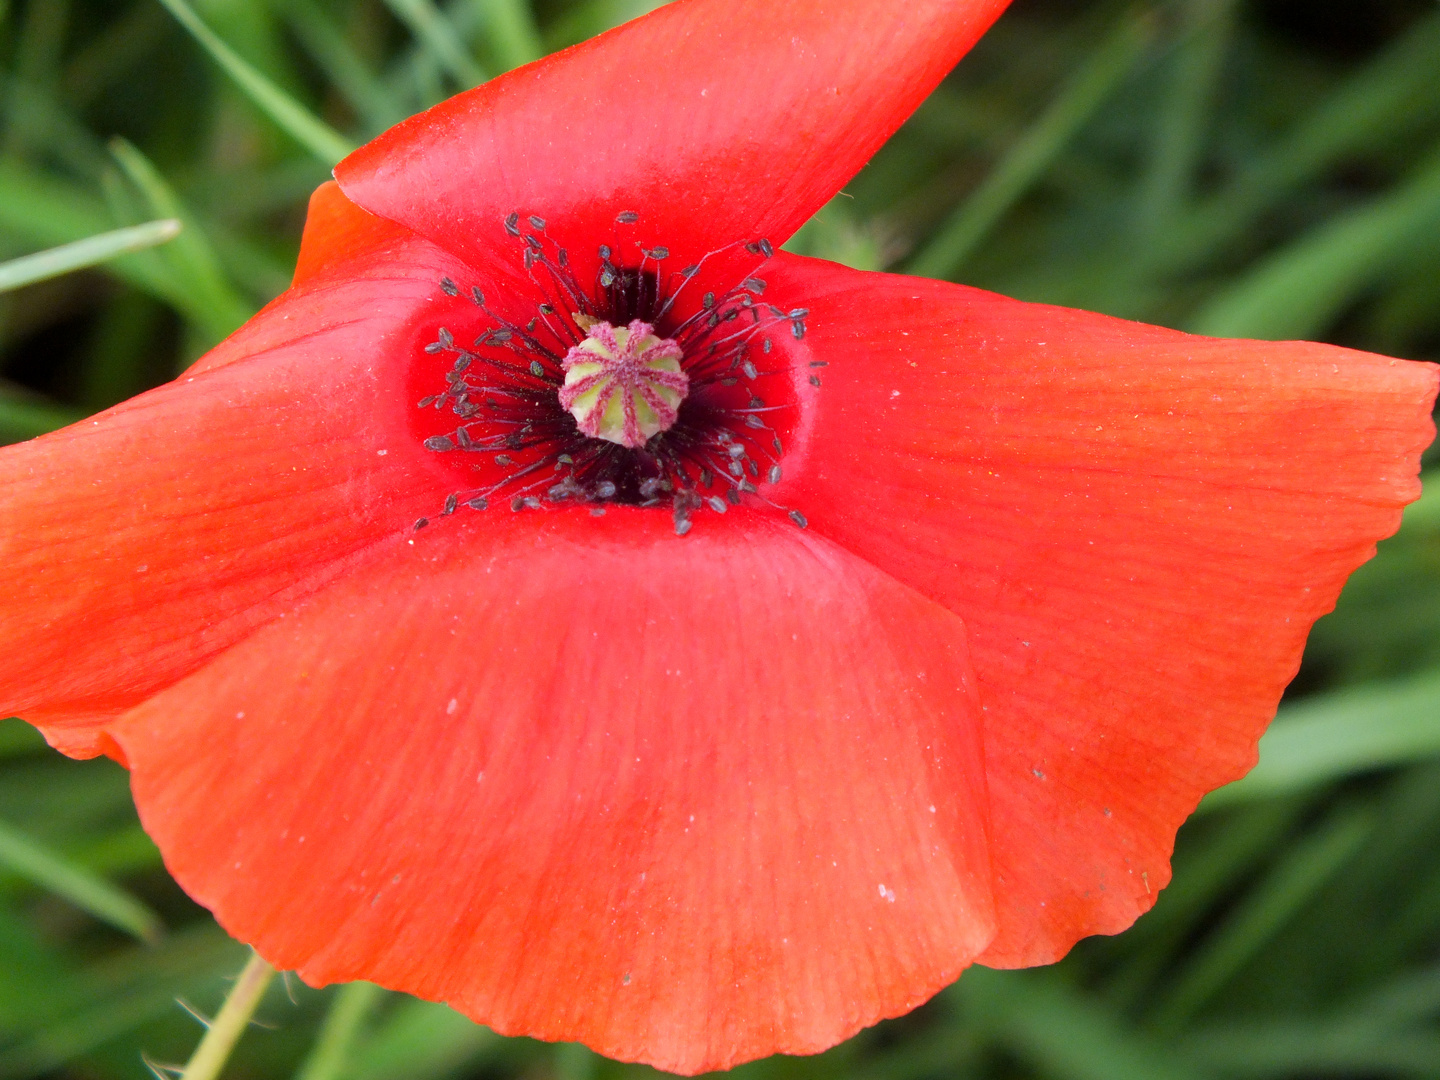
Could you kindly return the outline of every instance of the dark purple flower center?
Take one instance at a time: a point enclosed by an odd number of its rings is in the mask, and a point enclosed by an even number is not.
[[[706,260],[671,271],[669,249],[599,245],[596,277],[587,289],[575,278],[568,252],[547,237],[543,218],[513,214],[504,221],[505,232],[523,246],[523,266],[535,295],[493,306],[481,290],[443,277],[439,286],[448,295],[473,302],[483,327],[467,344],[442,325],[424,352],[449,364],[435,373],[445,388],[420,400],[421,409],[449,410],[456,426],[423,439],[427,450],[464,456],[476,486],[449,495],[441,515],[466,507],[481,510],[502,499],[515,511],[572,502],[593,503],[592,513],[611,503],[671,508],[679,535],[687,533],[697,510],[721,513],[749,498],[775,506],[766,490],[781,480],[785,438],[798,404],[777,334],[798,342],[806,335],[805,309],[782,310],[761,300],[767,284],[754,271],[726,291],[696,291]],[[768,240],[744,245],[761,265],[775,254]],[[615,219],[618,227],[633,225],[638,215],[626,213]],[[803,527],[805,518],[792,510],[789,517]]]

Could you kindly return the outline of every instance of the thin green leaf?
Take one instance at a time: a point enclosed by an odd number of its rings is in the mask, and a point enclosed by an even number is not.
[[[1255,223],[1308,181],[1312,181],[1342,161],[1358,157],[1383,142],[1399,139],[1422,130],[1440,114],[1440,66],[1433,61],[1440,46],[1440,13],[1424,19],[1344,81],[1325,97],[1269,150],[1261,148],[1236,179],[1211,196],[1193,216],[1175,223],[1177,227],[1152,237],[1153,249],[1145,253],[1152,271],[1197,265],[1230,243],[1243,238]]]
[[[1189,198],[1204,141],[1213,96],[1234,26],[1234,15],[1238,0],[1189,0],[1185,7],[1186,28],[1176,49],[1166,93],[1154,116],[1155,126],[1150,166],[1138,193],[1138,218],[1144,232],[1151,236],[1166,227]]]
[[[253,103],[279,127],[327,165],[334,166],[356,147],[313,114],[245,60],[207,27],[185,0],[160,0],[182,26],[194,37]]]
[[[73,863],[7,824],[0,821],[0,864],[29,881],[56,894],[105,922],[146,942],[155,942],[163,933],[164,927],[158,916],[141,902],[104,879]]]
[[[38,730],[17,718],[0,720],[0,760],[18,756],[25,756],[42,751],[47,745]]]
[[[1286,708],[1260,742],[1260,762],[1246,777],[1210,794],[1202,804],[1203,811],[1300,790],[1363,771],[1422,760],[1440,754],[1440,671],[1410,681],[1366,685],[1356,689],[1330,694]]]
[[[0,445],[26,440],[52,431],[81,419],[83,415],[79,411],[21,397],[11,396],[0,391]]]
[[[543,56],[545,51],[528,0],[470,0],[479,10],[484,20],[492,50],[495,56],[507,70],[529,63]]]
[[[448,1075],[500,1044],[501,1040],[489,1029],[476,1024],[445,1006],[413,1000],[404,1000],[388,1015],[383,1026],[361,1044],[356,1065],[347,1080],[421,1080]]]
[[[1045,172],[1144,55],[1154,33],[1154,20],[1144,13],[1127,13],[1099,48],[1093,52],[1040,117],[1001,160],[978,189],[953,212],[936,235],[907,267],[908,273],[931,278],[952,278],[1008,211]]]
[[[1205,1075],[1103,1007],[1069,989],[1053,973],[994,972],[978,966],[967,970],[956,987],[967,1015],[1019,1057],[1036,1065],[1045,1075],[1066,1080],[1190,1080]]]
[[[31,1017],[16,1017],[16,1038],[0,1051],[0,1076],[40,1076],[140,1026],[179,1013],[177,998],[198,1002],[203,1008],[221,995],[243,949],[207,922],[194,929],[173,935],[154,948],[128,950],[115,959],[86,965],[77,986],[65,987],[63,992],[34,1002]]]
[[[26,7],[13,55],[14,74],[16,82],[48,91],[58,81],[60,57],[69,21],[69,0],[33,0]],[[47,133],[43,127],[33,122],[33,116],[18,108],[16,99],[11,99],[7,110],[3,148],[7,154],[18,156],[35,146],[44,145]]]
[[[1316,337],[1325,331],[1338,314],[1393,263],[1432,238],[1440,227],[1440,155],[1435,156],[1395,191],[1315,229],[1274,254],[1224,288],[1190,322],[1189,330],[1211,336],[1280,339]]]
[[[323,11],[311,0],[286,0],[282,14],[300,42],[349,105],[364,118],[365,126],[376,133],[405,118],[407,111],[399,99],[356,52]]]
[[[417,39],[432,56],[438,65],[466,87],[477,85],[488,78],[478,63],[460,44],[463,38],[445,15],[429,0],[385,0],[386,4],[402,22],[411,29]]]
[[[198,324],[213,343],[223,339],[254,314],[255,306],[238,294],[230,283],[204,231],[153,164],[129,142],[116,137],[111,143],[111,151],[126,174],[144,196],[152,212],[183,220],[187,228],[163,254],[176,270],[176,278],[191,298],[186,310],[203,314]]]
[[[319,1031],[315,1044],[296,1074],[295,1080],[340,1080],[351,1073],[355,1058],[355,1044],[360,1035],[362,1026],[373,1010],[388,994],[383,988],[367,982],[353,982],[340,987],[334,994],[332,1004]]]
[[[1373,829],[1373,820],[1361,811],[1337,812],[1328,822],[1288,850],[1262,883],[1244,899],[1195,955],[1157,1011],[1157,1027],[1173,1031],[1210,1000],[1274,937],[1341,867],[1360,851]]]
[[[4,292],[102,263],[123,254],[163,244],[178,235],[182,225],[177,219],[167,218],[104,233],[0,264],[0,292]]]

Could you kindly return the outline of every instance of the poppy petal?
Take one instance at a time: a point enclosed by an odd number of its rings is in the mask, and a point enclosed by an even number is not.
[[[439,275],[455,271],[455,260],[419,237],[395,243],[382,256],[372,250],[363,267],[288,292],[178,380],[61,431],[0,451],[0,515],[25,525],[0,536],[0,591],[14,601],[0,631],[0,713],[25,715],[65,751],[86,757],[106,748],[93,726],[174,681],[337,572],[343,561],[442,503],[447,483],[406,428],[408,405],[395,394],[418,347],[409,340],[436,303]]]
[[[342,193],[337,183],[332,180],[321,185],[311,196],[292,285],[298,286],[354,259],[374,258],[397,245],[413,239],[413,233],[399,225],[361,209]]]
[[[1418,496],[1418,457],[1432,437],[1437,368],[1324,345],[1210,339],[914,278],[862,273],[785,255],[766,271],[776,303],[808,306],[806,342],[818,364],[807,453],[774,495],[805,512],[813,528],[964,618],[983,704],[1000,934],[980,962],[1013,967],[1052,962],[1084,934],[1119,932],[1150,906],[1167,880],[1174,833],[1204,793],[1243,774],[1255,763],[1256,745],[1298,663],[1311,622],[1330,609],[1345,579],[1399,523],[1401,507]]]
[[[960,620],[855,558],[771,515],[737,508],[676,538],[666,514],[615,506],[598,518],[581,509],[502,513],[481,531],[476,518],[452,519],[416,534],[123,718],[113,731],[129,757],[140,815],[180,883],[238,937],[314,984],[362,978],[445,1002],[504,1032],[585,1042],[600,1052],[690,1074],[775,1052],[816,1052],[876,1019],[908,1011],[957,976],[992,936],[981,750]]]
[[[641,213],[639,241],[697,255],[736,241],[784,240],[855,174],[999,15],[1009,0],[908,0],[902,20],[892,4],[866,0],[840,0],[822,5],[771,0],[679,0],[591,41],[499,77],[395,126],[341,162],[335,174],[349,198],[374,213],[405,225],[478,265],[484,263],[501,220],[512,213],[540,215],[567,236],[601,244],[614,234],[617,213]]]

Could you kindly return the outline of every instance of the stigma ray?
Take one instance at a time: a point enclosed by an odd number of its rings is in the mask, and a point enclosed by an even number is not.
[[[760,489],[782,481],[782,433],[766,420],[798,408],[793,400],[770,405],[750,387],[774,384],[793,397],[785,367],[756,361],[772,356],[776,329],[803,340],[809,311],[761,301],[767,286],[761,270],[775,252],[768,240],[734,243],[707,253],[678,271],[664,269],[673,252],[662,243],[647,247],[625,237],[640,218],[633,210],[616,215],[614,242],[598,245],[595,278],[588,286],[579,279],[569,252],[548,234],[544,217],[515,211],[503,219],[504,234],[521,247],[521,264],[532,291],[520,305],[511,294],[495,305],[480,288],[443,276],[438,285],[447,296],[467,298],[489,323],[465,346],[443,326],[423,353],[448,359],[443,389],[420,400],[419,407],[453,412],[456,426],[422,439],[429,452],[473,455],[479,485],[449,494],[437,516],[448,517],[463,508],[486,511],[499,500],[518,513],[561,503],[624,504],[645,508],[669,506],[677,535],[686,536],[700,513],[720,515],[750,499],[784,513],[797,527],[807,527],[805,515],[780,505]],[[695,297],[692,288],[710,260],[741,247],[758,261],[734,286]],[[695,309],[677,318],[682,303]]]

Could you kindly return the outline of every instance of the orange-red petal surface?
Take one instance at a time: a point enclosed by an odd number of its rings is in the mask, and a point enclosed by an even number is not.
[[[316,189],[308,204],[306,220],[292,286],[298,286],[341,268],[352,260],[382,258],[384,253],[415,238],[410,230],[361,209],[344,195],[335,181],[328,181]]]
[[[789,256],[766,271],[778,303],[809,306],[807,344],[823,360],[806,465],[790,471],[777,497],[800,507],[817,530],[963,617],[984,705],[999,934],[981,962],[1008,967],[1053,961],[1085,934],[1120,931],[1148,907],[1167,880],[1173,833],[1203,793],[1246,772],[1315,618],[1329,609],[1347,575],[1398,525],[1401,507],[1418,495],[1418,455],[1431,438],[1437,368],[1323,345],[1213,340],[917,279],[864,274]]]
[[[819,1051],[874,1020],[909,1010],[954,978],[992,936],[981,748],[960,620],[848,554],[769,515],[736,509],[677,539],[666,514],[615,507],[599,518],[581,509],[446,520],[377,554],[373,561],[119,721],[112,729],[130,759],[140,815],[178,880],[233,933],[312,982],[365,978],[447,1002],[502,1031],[581,1041],[610,1055],[692,1073],[771,1053]]]
[[[437,506],[448,488],[407,428],[406,378],[437,297],[439,274],[455,271],[454,259],[417,237],[401,240],[391,233],[347,271],[321,275],[278,300],[177,381],[54,434],[0,451],[0,515],[17,526],[0,533],[0,592],[8,598],[7,616],[0,628],[0,714],[20,714],[42,725],[53,742],[71,754],[93,754],[101,747],[92,723],[131,706],[195,667],[343,568],[343,561]]]
[[[404,122],[344,159],[335,174],[350,199],[376,214],[404,224],[473,262],[487,259],[501,220],[510,213],[541,215],[557,233],[575,245],[613,242],[615,214],[632,210],[642,215],[635,241],[666,246],[690,260],[732,242],[768,236],[778,245],[834,194],[870,157],[999,15],[1009,0],[909,0],[900,8],[867,0],[679,0],[598,38],[490,81]]]

